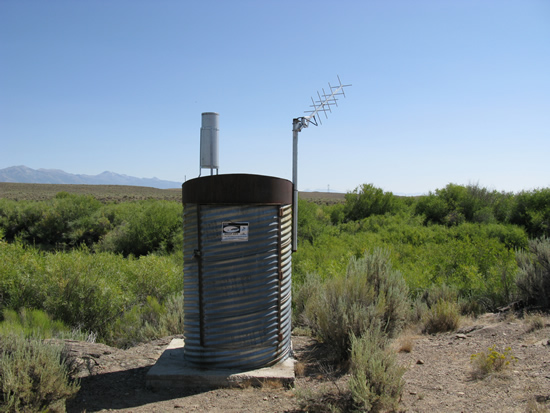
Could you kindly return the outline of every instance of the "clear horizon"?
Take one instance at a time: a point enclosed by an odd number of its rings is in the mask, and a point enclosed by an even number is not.
[[[96,175],[106,171],[137,177],[182,182],[198,176],[201,112],[220,113],[220,173],[251,173],[292,179],[292,119],[306,114],[313,96],[340,80],[351,85],[321,126],[311,126],[299,133],[299,191],[349,192],[366,182],[395,194],[423,194],[450,184],[474,184],[500,191],[515,192],[550,186],[550,2],[539,0],[502,0],[443,2],[434,0],[342,1],[259,2],[238,0],[233,2],[121,1],[74,2],[69,0],[35,1],[0,1],[0,169],[20,165],[36,169],[59,169],[72,174]]]

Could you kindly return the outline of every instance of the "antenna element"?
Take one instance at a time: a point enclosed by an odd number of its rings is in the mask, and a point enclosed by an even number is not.
[[[298,161],[298,134],[303,128],[307,128],[310,123],[316,126],[322,124],[320,114],[323,113],[328,119],[327,111],[332,113],[331,106],[337,106],[338,96],[345,96],[344,88],[353,85],[343,85],[338,75],[338,86],[332,86],[329,82],[329,88],[330,94],[326,93],[324,89],[322,94],[317,92],[318,100],[311,98],[312,102],[310,106],[313,110],[305,111],[309,115],[293,119],[293,222],[292,249],[294,253],[297,249],[298,193],[297,165]]]
[[[331,106],[338,106],[338,100],[337,96],[341,96],[345,97],[344,88],[353,85],[343,85],[340,80],[338,75],[338,86],[333,86],[329,83],[330,94],[327,94],[324,89],[322,89],[323,93],[321,94],[317,91],[318,101],[311,98],[312,104],[310,106],[313,110],[304,111],[310,115],[298,118],[298,133],[304,128],[308,128],[310,122],[316,126],[322,123],[320,113],[324,114],[326,119],[328,119],[327,111],[331,113]]]

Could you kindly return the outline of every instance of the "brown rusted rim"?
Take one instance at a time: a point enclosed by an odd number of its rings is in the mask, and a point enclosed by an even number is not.
[[[223,175],[213,175],[192,179],[186,182],[182,186],[182,200],[183,204],[189,203],[198,204],[249,204],[272,205],[284,205],[292,203],[293,189],[292,182],[284,179],[269,176],[246,174],[227,174]]]

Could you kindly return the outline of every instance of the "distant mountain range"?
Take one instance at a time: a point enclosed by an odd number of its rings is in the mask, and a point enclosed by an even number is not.
[[[178,188],[182,186],[182,182],[177,182],[161,180],[157,178],[139,178],[111,172],[107,171],[97,175],[72,174],[56,169],[40,169],[36,170],[25,166],[15,166],[2,169],[0,169],[0,182],[25,183],[62,184],[78,184],[101,185],[123,185],[152,187],[160,189]]]

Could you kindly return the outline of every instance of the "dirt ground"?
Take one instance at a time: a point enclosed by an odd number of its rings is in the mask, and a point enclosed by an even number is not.
[[[432,336],[422,335],[405,331],[393,344],[400,363],[407,368],[404,378],[405,384],[399,408],[399,412],[550,412],[550,316],[543,317],[543,328],[532,331],[528,321],[510,316],[488,314],[473,320],[466,320],[458,331]],[[139,412],[285,412],[318,411],[327,406],[332,397],[317,396],[322,392],[332,392],[334,399],[345,393],[347,375],[332,370],[324,363],[318,345],[308,337],[295,336],[293,340],[294,355],[297,361],[297,377],[293,388],[278,388],[268,385],[258,388],[164,390],[155,392],[145,387],[145,374],[161,354],[172,338],[166,338],[125,350],[116,349],[100,344],[67,341],[75,373],[80,377],[81,389],[75,398],[67,403],[67,412],[95,412],[102,411]],[[472,354],[487,350],[491,345],[502,353],[507,346],[518,360],[502,372],[481,379],[474,377],[470,359]],[[309,398],[321,403],[306,403]]]

